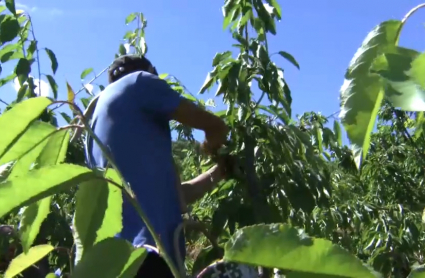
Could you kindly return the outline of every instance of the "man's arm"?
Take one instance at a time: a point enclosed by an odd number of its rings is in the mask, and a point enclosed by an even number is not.
[[[223,174],[219,166],[217,165],[211,168],[206,172],[193,179],[189,181],[183,182],[181,185],[181,192],[186,206],[191,204],[202,198],[206,193],[214,188],[223,178]]]

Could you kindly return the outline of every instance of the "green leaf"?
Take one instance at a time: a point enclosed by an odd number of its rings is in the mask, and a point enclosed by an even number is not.
[[[21,217],[20,226],[20,234],[21,242],[24,252],[28,252],[37,236],[40,230],[41,225],[46,218],[50,211],[51,197],[47,197],[39,201],[31,204],[25,208]]]
[[[12,260],[8,268],[5,273],[4,278],[12,278],[16,276],[29,267],[36,263],[44,257],[54,250],[54,247],[46,244],[47,245],[38,245],[33,247],[26,253],[22,253],[20,254]]]
[[[127,53],[125,46],[122,44],[120,44],[119,47],[119,54],[122,55],[126,55]]]
[[[341,102],[340,105],[341,109],[340,116],[343,125],[351,142],[355,161],[358,168],[360,168],[362,161],[366,156],[369,149],[371,133],[374,127],[376,118],[384,96],[384,91],[379,76],[375,75],[370,75],[369,69],[374,59],[387,50],[395,47],[397,30],[402,22],[393,20],[381,23],[370,32],[353,58],[346,73],[344,83],[341,88],[340,95]]]
[[[122,194],[121,189],[103,179],[96,179],[84,183],[79,186],[76,197],[76,207],[73,221],[74,231],[74,235],[77,249],[76,254],[76,262],[78,262],[85,253],[84,252],[97,243],[109,237],[113,237],[122,230]],[[121,183],[114,169],[108,169],[106,177],[121,185]]]
[[[405,111],[425,111],[425,88],[422,88],[410,75],[412,69],[412,64],[415,58],[419,56],[419,52],[414,50],[400,47],[396,47],[376,58],[371,67],[371,72],[379,74],[382,78],[387,86],[385,88],[385,97],[390,101],[392,105]]]
[[[53,74],[55,74],[58,68],[58,62],[56,58],[56,56],[53,51],[47,48],[45,48],[46,53],[48,56],[51,62],[51,67]]]
[[[275,10],[276,15],[279,20],[281,19],[282,15],[281,7],[280,6],[277,1],[278,0],[266,0],[268,4],[270,4]]]
[[[19,59],[19,60],[15,69],[15,73],[17,76],[20,84],[23,85],[23,84],[28,78],[29,74],[31,71],[31,67],[30,63],[27,59],[23,58]]]
[[[422,266],[419,266],[413,269],[412,270],[407,278],[425,278],[425,267],[424,265],[420,265]]]
[[[50,86],[52,90],[54,97],[54,99],[57,99],[58,95],[58,86],[54,78],[50,75],[46,75],[47,78]]]
[[[24,101],[17,104],[11,109],[3,113],[0,117],[0,130],[7,130],[8,132],[3,134],[0,137],[0,160],[15,142],[23,133],[31,123],[33,121],[46,109],[46,107],[52,103],[50,99],[43,97],[36,97]]]
[[[308,237],[305,233],[286,224],[271,224],[269,225],[257,225],[243,228],[237,231],[227,243],[225,247],[225,260],[240,263],[267,267],[271,268],[288,269],[301,272],[308,274],[322,274],[333,275],[341,277],[365,278],[374,277],[370,270],[361,263],[361,261],[342,248],[325,239],[317,239]]]
[[[110,278],[133,278],[137,273],[138,269],[147,255],[146,249],[140,248],[135,249],[132,244],[125,240],[116,238],[107,238],[90,248],[79,263],[75,267],[73,271],[72,278],[91,278],[95,277]]]
[[[299,69],[300,69],[300,67],[298,63],[292,55],[284,51],[280,51],[277,53],[290,62],[296,67]]]
[[[34,242],[34,241],[40,230],[41,225],[50,212],[51,197],[49,196],[37,202],[33,203],[26,207],[21,218],[20,227],[21,240],[24,251],[27,252]],[[66,155],[69,139],[69,134],[68,130],[61,130],[52,135],[38,157],[36,163],[36,168],[51,166],[64,162]]]
[[[31,124],[27,130],[16,143],[11,149],[11,151],[14,151],[14,146],[18,145],[17,147],[24,145],[28,147],[23,154],[18,160],[14,167],[13,172],[12,170],[13,175],[18,176],[27,173],[34,164],[37,158],[45,147],[49,140],[46,138],[50,135],[54,133],[55,129],[52,125],[40,121],[36,121]],[[34,138],[38,138],[38,142],[33,142]],[[29,144],[33,143],[33,145]]]
[[[130,14],[126,17],[125,24],[127,25],[132,22],[136,19],[137,15],[136,13],[132,13]]]
[[[18,36],[20,28],[20,26],[18,22],[15,17],[7,14],[1,22],[0,27],[0,42],[3,44],[9,42],[13,40]]]
[[[334,121],[333,127],[333,131],[337,139],[337,142],[339,146],[342,146],[342,135],[341,128],[338,122],[339,121]]]
[[[53,132],[54,132],[55,128],[51,125],[40,121],[36,121],[29,125],[29,126],[23,135],[18,139],[4,156],[0,160],[0,165],[1,165],[7,162],[15,160],[28,153],[34,148],[36,144],[46,144],[47,140],[42,141],[44,139]],[[35,161],[35,156],[34,158],[31,163]]]
[[[67,164],[44,167],[40,169],[32,170],[25,175],[10,178],[0,186],[0,198],[2,201],[0,204],[0,218],[12,211],[18,208],[25,206],[62,191],[83,182],[97,177],[94,172],[87,168],[75,165]],[[27,186],[29,185],[38,185],[36,186]]]
[[[87,75],[93,72],[93,68],[88,68],[86,69],[82,72],[80,78],[83,80],[86,76],[87,78]]]
[[[16,15],[15,1],[13,0],[6,0],[5,3],[5,4],[7,8],[12,14]]]
[[[409,73],[408,74],[415,83],[419,84],[422,90],[425,90],[425,51],[415,58],[411,64],[411,69]]]
[[[198,94],[202,94],[209,89],[216,80],[216,70],[213,71],[208,73],[208,74]]]

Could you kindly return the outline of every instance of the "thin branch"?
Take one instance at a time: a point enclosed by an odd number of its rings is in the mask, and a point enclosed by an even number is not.
[[[1,99],[0,98],[0,102],[6,105],[7,106],[9,106],[9,104]]]
[[[98,78],[105,72],[109,69],[110,65],[109,66],[105,68],[93,78],[85,85],[93,83],[97,78]],[[65,104],[68,103],[69,105],[69,102],[63,102],[59,104],[54,108],[51,110],[53,111],[59,108]],[[77,95],[81,92],[85,90],[85,86],[84,86],[78,90],[75,94],[76,95]],[[56,102],[58,102],[57,100]]]

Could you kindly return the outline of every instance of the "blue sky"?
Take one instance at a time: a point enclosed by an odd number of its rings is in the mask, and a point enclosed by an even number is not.
[[[169,73],[178,77],[193,95],[197,93],[211,67],[212,59],[217,52],[230,50],[233,41],[229,32],[222,29],[222,1],[166,0],[144,1],[128,0],[119,4],[114,0],[68,1],[46,0],[22,0],[17,7],[27,10],[32,16],[36,35],[41,47],[48,47],[55,52],[59,62],[59,69],[56,75],[59,86],[61,98],[66,99],[65,79],[69,81],[76,91],[81,87],[80,74],[85,68],[92,67],[98,73],[112,61],[124,34],[130,28],[123,23],[130,12],[143,12],[148,21],[146,40],[149,46],[148,57],[155,65],[160,73]],[[285,69],[285,77],[291,89],[293,98],[293,115],[308,111],[320,112],[327,116],[339,110],[339,89],[342,84],[345,71],[353,55],[369,31],[376,25],[385,20],[392,19],[400,19],[413,7],[422,2],[418,0],[401,1],[397,0],[368,0],[346,1],[338,0],[316,1],[298,1],[279,1],[282,7],[283,19],[277,26],[278,36],[270,36],[269,42],[272,53],[281,50],[291,53],[301,65],[300,71],[276,55],[273,59]],[[402,34],[400,45],[425,51],[425,32],[423,20],[425,9],[417,13],[408,23]],[[12,84],[0,89],[0,98],[9,102],[15,95]],[[42,71],[49,72],[49,61],[45,56],[42,65]],[[98,81],[106,86],[106,75]],[[201,97],[205,99],[214,96],[212,92]]]

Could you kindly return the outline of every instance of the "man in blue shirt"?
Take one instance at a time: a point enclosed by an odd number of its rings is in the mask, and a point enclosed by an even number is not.
[[[215,186],[224,176],[224,168],[216,165],[206,173],[188,182],[181,184],[174,163],[172,153],[172,142],[169,121],[174,120],[188,126],[205,132],[204,146],[209,153],[215,153],[226,141],[228,129],[223,120],[197,106],[174,91],[165,81],[158,78],[156,70],[146,58],[132,55],[118,57],[111,66],[109,72],[109,84],[100,95],[93,115],[91,124],[95,133],[109,150],[119,169],[135,193],[140,204],[161,240],[166,251],[177,265],[173,240],[175,230],[182,221],[182,215],[185,211],[187,204],[194,202]],[[123,206],[123,230],[118,236],[131,241],[135,246],[156,245],[143,222],[126,199]],[[137,277],[173,277],[162,259],[155,253],[150,253],[140,269]],[[86,143],[86,155],[89,167],[107,168],[107,162],[97,144],[89,137]],[[184,235],[180,237],[180,257],[185,258],[185,246]]]

